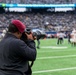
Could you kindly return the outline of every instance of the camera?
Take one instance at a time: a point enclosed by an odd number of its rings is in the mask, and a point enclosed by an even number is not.
[[[26,29],[25,30],[22,34],[21,38],[19,38],[25,42],[27,41],[27,35],[25,34],[26,32],[29,36],[32,32],[30,31],[32,30],[28,28]],[[33,39],[34,37],[32,33]]]
[[[42,39],[46,38],[46,34],[44,30],[36,29],[32,29],[33,35],[37,37],[37,39]]]
[[[38,37],[36,38],[42,39],[46,37],[46,35],[45,31],[38,29],[30,29],[28,28],[24,31],[28,34],[32,33],[33,37]]]
[[[34,39],[44,39],[46,37],[46,33],[43,31],[39,29],[34,29],[26,28],[24,33],[22,35],[21,39],[25,40],[23,39],[27,40],[27,36],[24,34],[27,33],[28,35],[32,33]]]

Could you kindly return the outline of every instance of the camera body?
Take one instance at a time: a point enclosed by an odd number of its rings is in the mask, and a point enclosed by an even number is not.
[[[45,38],[46,36],[45,32],[42,31],[38,29],[32,29],[29,28],[25,29],[25,31],[22,35],[21,39],[25,41],[27,40],[27,36],[24,34],[27,33],[28,35],[32,33],[34,39],[38,39],[37,40]]]
[[[33,37],[36,37],[38,39],[42,39],[46,37],[46,33],[42,30],[38,29],[26,29],[25,32],[29,34],[32,32]]]

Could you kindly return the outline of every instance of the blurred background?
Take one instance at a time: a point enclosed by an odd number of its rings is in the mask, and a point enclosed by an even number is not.
[[[0,21],[0,33],[2,33],[2,30],[8,27],[9,24],[11,20],[16,19],[18,19],[22,21],[27,27],[28,28],[35,29],[39,29],[46,32],[46,34],[48,38],[52,37],[56,37],[56,33],[59,31],[63,31],[66,35],[69,31],[70,32],[76,27],[75,23],[76,24],[76,0],[0,0],[0,18],[1,16]]]
[[[33,71],[33,75],[76,75],[76,46],[72,46],[72,45],[68,43],[68,33],[71,33],[73,29],[74,31],[76,28],[76,0],[0,0],[0,35],[6,30],[10,22],[15,19],[21,20],[26,26],[26,27],[31,29],[35,31],[38,30],[42,33],[45,33],[46,37],[43,41],[41,38],[40,43],[40,49],[37,49],[38,53],[37,55],[37,59],[33,67],[32,66]],[[65,34],[64,39],[65,37],[63,44],[57,45],[57,34],[60,30],[61,31]]]

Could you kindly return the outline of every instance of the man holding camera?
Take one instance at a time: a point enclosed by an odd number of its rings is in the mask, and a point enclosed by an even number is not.
[[[8,29],[7,33],[6,33],[4,38],[1,40],[0,45],[0,75],[32,75],[31,66],[33,65],[29,64],[29,60],[30,62],[35,61],[37,52],[36,53],[36,49],[34,39],[31,32],[30,34],[25,33],[25,34],[27,37],[27,38],[26,42],[20,39],[22,36],[24,32],[26,27],[25,26],[20,20],[13,20],[9,26]]]

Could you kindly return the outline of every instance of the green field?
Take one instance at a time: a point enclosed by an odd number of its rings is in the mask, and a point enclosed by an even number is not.
[[[45,40],[41,40],[41,42],[40,49],[37,49],[37,58],[32,68],[33,72],[33,75],[76,75],[76,47],[71,46],[71,44],[68,44],[67,39],[65,39],[63,44],[62,45],[58,45],[56,44],[57,40],[58,39],[43,39]]]

